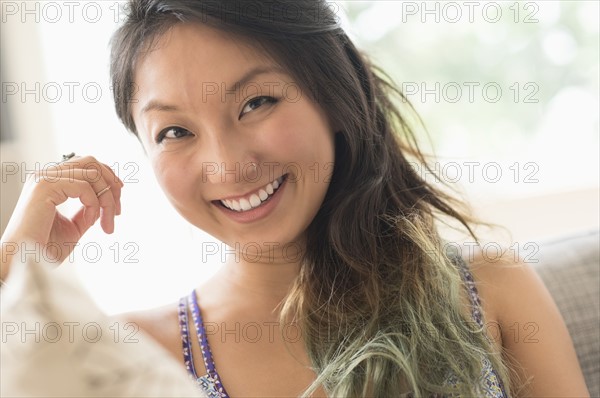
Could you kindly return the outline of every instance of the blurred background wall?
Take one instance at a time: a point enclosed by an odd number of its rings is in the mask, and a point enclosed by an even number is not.
[[[419,113],[432,140],[430,145],[423,129],[419,134],[427,150],[437,155],[435,166],[448,184],[463,192],[481,218],[504,225],[510,232],[511,244],[527,256],[536,241],[599,226],[599,98],[598,94],[599,60],[599,10],[597,1],[418,2],[406,1],[354,1],[330,3],[350,35],[395,81]],[[123,214],[117,219],[115,234],[105,235],[97,225],[88,232],[63,268],[79,277],[102,308],[111,313],[151,307],[176,300],[218,269],[224,253],[209,254],[221,244],[186,223],[171,208],[156,183],[139,144],[117,120],[113,107],[108,74],[109,38],[124,17],[122,1],[1,1],[1,28],[0,59],[2,80],[1,125],[2,184],[0,226],[3,230],[12,211],[26,172],[59,160],[63,153],[91,154],[114,168],[126,185],[123,194]],[[63,206],[62,212],[73,212],[79,204],[74,201]]]

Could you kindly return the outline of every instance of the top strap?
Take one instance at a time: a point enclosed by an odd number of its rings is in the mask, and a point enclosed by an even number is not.
[[[188,300],[190,312],[191,312],[196,330],[203,358],[206,369],[209,376],[215,384],[216,389],[220,394],[222,398],[230,398],[221,382],[221,380],[216,368],[208,342],[200,310],[199,308],[195,291],[192,291],[189,296]]]
[[[481,307],[481,303],[474,279],[466,263],[460,255],[456,255],[454,263],[457,265],[468,290],[468,296],[471,304],[472,310],[472,315],[473,319],[477,322],[480,327],[484,327],[482,316]]]
[[[179,322],[181,337],[184,361],[187,370],[191,377],[197,380],[198,376],[194,364],[190,339],[188,322],[187,311],[187,297],[182,297],[179,302],[178,310],[179,318]]]

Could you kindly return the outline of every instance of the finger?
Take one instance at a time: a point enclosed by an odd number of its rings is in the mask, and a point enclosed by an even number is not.
[[[67,197],[74,198],[78,197],[84,206],[86,207],[83,213],[85,224],[93,224],[98,217],[101,217],[101,225],[104,231],[109,234],[114,232],[115,203],[112,195],[104,194],[97,196],[97,192],[101,192],[103,188],[96,188],[101,182],[91,183],[86,181],[75,179],[67,179],[63,178],[59,179],[60,187],[58,190],[59,195],[61,195],[59,204],[66,201]]]
[[[53,206],[55,207],[63,203],[69,198],[78,198],[84,206],[99,210],[100,204],[92,185],[88,182],[83,180],[62,178],[59,178],[55,180],[41,180],[39,185],[45,189],[42,189],[44,197],[48,197]]]
[[[95,164],[93,168],[74,168],[62,169],[58,168],[47,170],[43,173],[43,177],[46,181],[51,182],[59,180],[64,181],[65,179],[71,181],[86,181],[91,185],[99,201],[100,208],[102,209],[102,227],[108,234],[113,231],[114,218],[115,214],[119,214],[121,205],[121,184],[111,178],[107,179],[106,177],[108,166]]]
[[[90,184],[94,187],[95,194],[99,202],[100,210],[101,225],[104,231],[109,234],[114,231],[114,219],[116,211],[116,204],[114,196],[111,193],[111,186],[102,179],[100,182]]]
[[[93,208],[89,208],[84,206],[82,206],[79,210],[70,220],[75,224],[82,235],[93,225],[98,218],[98,215]]]
[[[121,188],[125,186],[123,182],[108,165],[100,162],[92,156],[87,156],[85,157],[75,157],[68,161],[61,163],[60,166],[64,168],[74,167],[75,168],[79,168],[84,170],[95,171],[100,175],[111,188],[111,192],[114,198],[116,205],[116,213],[117,215],[121,214],[121,204],[120,200],[121,194]],[[89,174],[93,176],[93,173]]]
[[[111,168],[105,164],[100,164],[103,171],[103,175],[109,174],[112,178],[108,178],[107,181],[110,186],[110,192],[113,196],[116,206],[116,215],[121,215],[121,196],[122,188],[124,187],[124,183],[119,179]]]
[[[111,206],[101,206],[101,210],[100,214],[101,222],[102,229],[108,234],[114,233],[114,228],[115,208],[114,204]],[[107,197],[112,196],[107,194]],[[114,203],[114,199],[110,199],[113,201]]]
[[[109,166],[104,163],[100,162],[92,156],[87,156],[83,157],[72,158],[75,160],[70,160],[66,162],[61,163],[61,165],[78,165],[77,168],[90,169],[94,169],[106,172],[106,174],[102,173],[103,176],[108,180],[114,181],[117,184],[123,186],[124,184],[121,180]],[[99,170],[100,167],[103,170]]]
[[[87,181],[75,180],[70,181],[58,179],[51,182],[45,179],[28,178],[17,203],[7,229],[11,234],[28,238],[36,242],[46,243],[53,230],[54,222],[57,216],[57,206],[65,202],[70,198],[78,198],[83,205],[92,209],[99,209],[99,202],[91,185]],[[53,231],[60,234],[65,231]]]

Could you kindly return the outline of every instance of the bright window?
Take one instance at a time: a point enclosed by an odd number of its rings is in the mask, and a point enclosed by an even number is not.
[[[503,202],[531,199],[532,210],[541,196],[581,192],[598,197],[598,108],[598,1],[504,2],[467,2],[355,1],[332,3],[358,46],[365,49],[400,85],[425,122],[439,157],[439,170],[446,174],[447,181],[460,183],[474,203]],[[44,130],[32,131],[27,117],[12,117],[16,132],[24,138],[16,142],[49,142],[48,147],[35,149],[45,161],[58,160],[62,153],[90,154],[114,167],[126,184],[123,195],[123,214],[116,220],[116,232],[108,237],[96,225],[76,247],[71,264],[99,304],[109,313],[152,307],[177,300],[215,271],[221,262],[222,245],[186,223],[169,205],[156,183],[139,144],[118,121],[114,112],[108,76],[109,39],[121,16],[117,1],[53,2],[2,2],[2,24],[3,101],[11,114],[29,112],[28,118],[41,118]],[[505,214],[523,218],[529,209],[512,209]],[[598,209],[583,203],[578,210],[593,216]],[[26,60],[42,58],[40,64],[30,65]],[[77,203],[65,206],[66,211],[73,211]],[[26,29],[30,37],[15,35]],[[576,208],[577,203],[561,203]],[[560,232],[561,224],[552,226]]]

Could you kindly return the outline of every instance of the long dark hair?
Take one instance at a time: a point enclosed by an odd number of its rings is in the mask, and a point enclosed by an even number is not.
[[[307,243],[300,272],[284,303],[281,319],[290,316],[301,324],[308,353],[318,377],[305,393],[310,394],[321,384],[331,396],[371,396],[392,397],[411,390],[415,396],[460,393],[470,396],[479,396],[483,357],[489,357],[506,390],[510,392],[509,370],[480,327],[465,312],[461,294],[464,284],[455,259],[445,254],[435,222],[443,217],[456,221],[474,237],[470,227],[472,220],[460,202],[424,180],[410,163],[415,161],[425,168],[427,163],[418,146],[416,138],[406,118],[413,110],[391,80],[359,51],[340,27],[335,8],[325,1],[307,0],[251,1],[131,0],[127,19],[112,40],[111,73],[117,114],[130,131],[137,134],[130,107],[135,88],[133,78],[136,62],[160,35],[177,23],[202,23],[241,38],[249,38],[289,72],[305,93],[323,109],[334,126],[339,126],[335,142],[335,164],[328,191],[320,210],[306,232]],[[454,374],[458,382],[455,386],[447,384],[449,374]]]

